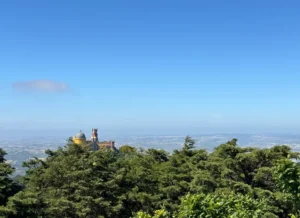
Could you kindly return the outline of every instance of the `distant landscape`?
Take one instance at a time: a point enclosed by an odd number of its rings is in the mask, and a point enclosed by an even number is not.
[[[22,163],[34,157],[42,158],[46,157],[45,150],[49,149],[54,150],[65,145],[67,137],[29,137],[25,138],[11,139],[1,140],[0,145],[8,154],[6,158],[16,170],[14,175],[24,175],[26,169],[22,167]],[[199,148],[203,148],[210,152],[216,147],[225,142],[237,137],[239,146],[244,147],[249,146],[263,148],[269,148],[275,145],[290,145],[293,151],[300,151],[300,135],[258,134],[209,134],[205,135],[191,135],[196,141],[195,147]],[[184,135],[166,135],[164,136],[144,136],[110,137],[116,142],[116,146],[119,147],[123,145],[129,145],[134,147],[163,149],[170,152],[176,149],[181,148],[185,137]]]

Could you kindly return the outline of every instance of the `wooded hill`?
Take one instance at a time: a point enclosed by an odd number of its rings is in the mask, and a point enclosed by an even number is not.
[[[191,137],[187,136],[182,148],[169,153],[163,150],[153,149],[137,149],[127,145],[120,147],[119,152],[103,150],[92,152],[69,141],[66,145],[55,151],[48,150],[46,160],[33,159],[23,164],[27,169],[26,175],[17,182],[9,179],[9,175],[14,171],[5,161],[5,151],[0,150],[0,212],[1,217],[33,218],[44,217],[97,218],[101,217],[124,218],[130,217],[149,218],[153,217],[160,218],[172,217],[187,218],[201,217],[212,218],[247,218],[300,217],[300,169],[296,162],[300,154],[292,151],[290,147],[283,145],[265,149],[249,147],[245,148],[239,147],[236,138],[216,147],[212,153],[194,147],[195,142]]]

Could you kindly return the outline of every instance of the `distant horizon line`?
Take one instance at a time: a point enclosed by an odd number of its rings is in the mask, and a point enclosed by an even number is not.
[[[228,135],[232,136],[237,135],[257,135],[274,136],[278,136],[282,135],[287,136],[300,136],[300,133],[286,132],[270,132],[272,131],[264,132],[209,132],[184,134],[182,133],[173,134],[167,133],[162,133],[158,134],[154,133],[147,134],[143,133],[112,133],[112,131],[101,131],[99,135],[119,137],[175,137],[184,137],[189,136],[193,137],[202,136],[207,136]],[[37,138],[48,137],[55,137],[54,134],[57,135],[57,138],[63,137],[64,134],[66,138],[71,137],[77,133],[76,131],[69,129],[59,130],[49,129],[0,129],[0,137],[2,137],[8,133],[10,138],[14,135],[22,138],[33,137]],[[20,134],[20,130],[24,133],[31,133],[28,135]],[[38,134],[48,132],[53,132],[50,134],[46,134],[40,135]],[[73,133],[70,135],[66,135],[68,131]],[[89,133],[81,129],[86,135]],[[38,135],[32,135],[35,131]]]

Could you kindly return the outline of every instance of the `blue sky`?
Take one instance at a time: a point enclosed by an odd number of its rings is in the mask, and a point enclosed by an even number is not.
[[[55,1],[12,1],[2,2],[0,9],[0,64],[1,86],[0,129],[21,129],[26,130],[45,129],[54,131],[98,128],[103,132],[115,134],[192,134],[228,132],[280,132],[295,133],[300,132],[300,87],[299,83],[300,75],[300,1],[294,1],[167,1]],[[70,88],[54,92],[61,84]],[[37,88],[30,92],[19,87]]]

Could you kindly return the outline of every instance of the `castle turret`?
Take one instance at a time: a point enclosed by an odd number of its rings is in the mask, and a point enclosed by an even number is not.
[[[91,141],[92,145],[92,150],[94,150],[94,151],[99,149],[98,142],[99,142],[98,139],[98,129],[93,128],[92,131]]]
[[[84,133],[80,130],[73,138],[74,143],[80,145],[90,147],[92,151],[96,151],[100,149],[103,149],[117,151],[117,149],[115,146],[115,141],[101,141],[100,143],[98,136],[98,129],[94,128],[93,127],[90,140],[86,140],[86,137]]]
[[[92,132],[91,141],[96,142],[98,142],[98,129],[94,129],[93,127]]]

